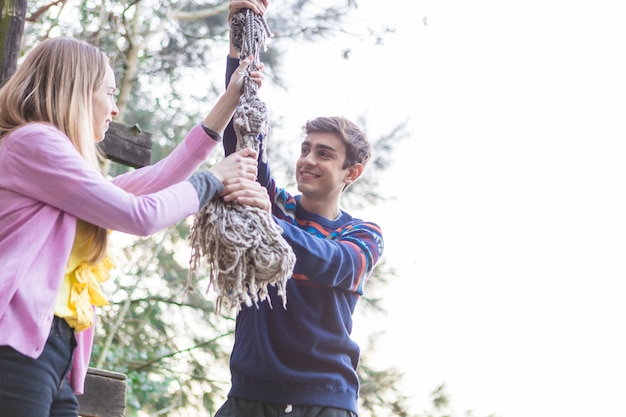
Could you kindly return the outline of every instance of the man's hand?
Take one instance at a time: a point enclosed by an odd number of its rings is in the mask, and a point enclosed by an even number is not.
[[[257,182],[243,178],[235,178],[223,181],[224,189],[220,194],[226,202],[233,201],[239,203],[257,207],[269,213],[271,212],[271,205],[267,191],[267,189]]]
[[[265,13],[268,6],[268,0],[231,0],[229,4],[229,10],[228,14],[227,23],[230,25],[232,18],[235,14],[241,10],[246,8],[251,10],[255,13],[264,16]],[[232,38],[232,29],[229,33],[230,39],[230,43],[229,56],[233,58],[239,58],[237,51],[233,45]]]
[[[231,0],[229,6],[228,21],[229,24],[234,14],[241,10],[246,8],[250,9],[255,13],[263,16],[267,8],[268,4],[268,0]]]

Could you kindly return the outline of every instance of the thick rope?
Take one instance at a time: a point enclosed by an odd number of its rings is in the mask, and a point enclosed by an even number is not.
[[[251,307],[266,299],[272,308],[267,285],[275,285],[286,309],[286,281],[291,277],[295,263],[295,256],[291,248],[282,236],[282,230],[267,212],[259,208],[226,202],[216,197],[195,216],[189,239],[192,250],[187,290],[192,290],[191,280],[204,257],[210,269],[210,284],[217,292],[216,312],[220,312],[223,305],[240,310],[242,302]],[[269,130],[268,113],[265,104],[258,98],[256,85],[249,75],[249,71],[244,77],[243,93],[233,119],[233,124],[237,137],[237,150],[249,147],[259,150],[260,145],[259,136],[267,139]],[[241,58],[254,55],[252,69],[258,61],[259,47],[265,45],[266,36],[271,35],[264,19],[247,9],[234,14],[231,24],[234,45]],[[266,161],[265,151],[261,158]]]
[[[247,74],[244,79],[243,92],[239,105],[233,117],[233,124],[238,140],[238,149],[249,147],[259,150],[259,135],[262,135],[265,141],[262,158],[266,161],[267,140],[269,132],[269,119],[267,107],[257,94],[258,87]],[[233,15],[231,22],[232,39],[234,48],[242,59],[251,55],[253,56],[253,61],[249,67],[248,72],[259,62],[260,47],[265,46],[266,40],[271,34],[265,20],[260,16],[253,13],[248,9],[244,9]]]

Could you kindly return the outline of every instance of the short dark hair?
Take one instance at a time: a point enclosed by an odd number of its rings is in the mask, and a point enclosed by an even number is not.
[[[337,116],[331,117],[320,117],[307,121],[303,128],[305,135],[314,132],[331,132],[339,135],[346,145],[346,158],[343,165],[344,169],[358,163],[365,166],[371,157],[371,146],[364,132],[354,123],[344,117]]]

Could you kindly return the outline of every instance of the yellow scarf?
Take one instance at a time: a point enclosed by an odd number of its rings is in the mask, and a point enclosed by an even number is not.
[[[103,306],[109,304],[101,289],[100,284],[110,278],[110,270],[116,266],[110,257],[106,256],[96,264],[86,262],[93,240],[95,226],[78,219],[75,240],[72,249],[59,295],[56,302],[55,315],[63,318],[78,332],[86,329],[92,326],[94,321],[94,306]]]

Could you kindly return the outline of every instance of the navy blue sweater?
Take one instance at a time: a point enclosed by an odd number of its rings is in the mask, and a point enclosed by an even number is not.
[[[297,259],[292,278],[287,281],[287,308],[283,309],[281,300],[274,286],[268,288],[273,308],[266,302],[250,307],[243,306],[236,319],[235,341],[230,361],[232,384],[229,396],[267,403],[320,406],[346,409],[357,413],[359,383],[356,372],[360,355],[360,348],[351,337],[353,314],[366,282],[383,252],[383,240],[380,228],[376,224],[356,219],[342,211],[337,219],[329,220],[302,208],[298,196],[292,196],[286,190],[277,187],[267,164],[259,161],[259,180],[268,190],[272,203],[274,219],[283,231],[283,236],[293,249]],[[224,134],[224,145],[226,156],[236,150],[237,138],[231,122]],[[226,77],[227,83],[238,64],[238,59],[228,58]]]

